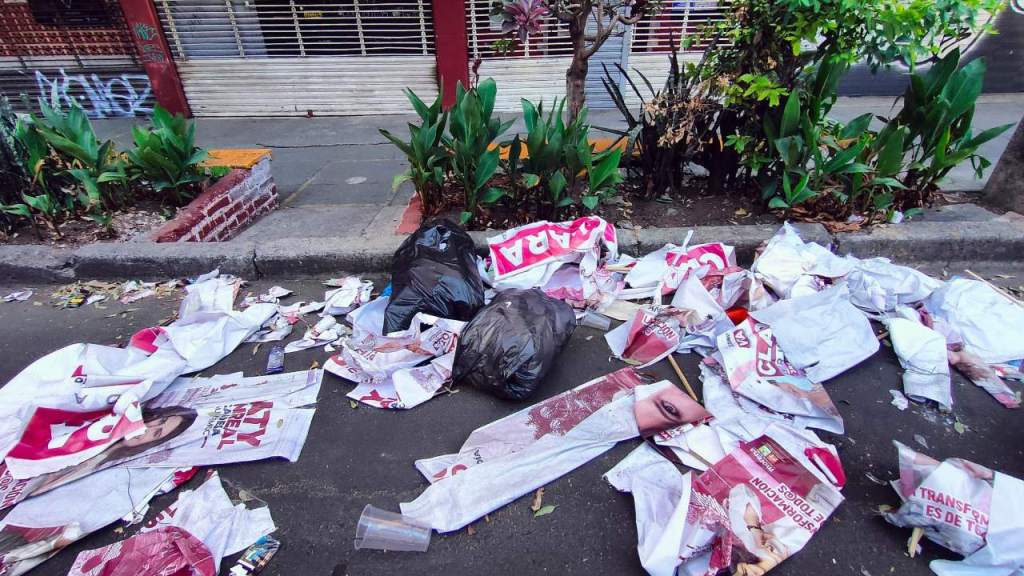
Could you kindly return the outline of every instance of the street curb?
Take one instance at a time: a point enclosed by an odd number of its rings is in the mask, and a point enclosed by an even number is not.
[[[68,282],[77,279],[165,279],[196,275],[216,269],[248,279],[315,276],[388,271],[393,253],[405,238],[382,229],[377,236],[281,239],[263,242],[235,241],[216,243],[163,243],[141,242],[94,244],[75,249],[56,249],[43,246],[0,246],[0,282]],[[1024,226],[1011,221],[997,219],[989,222],[922,222],[877,226],[869,231],[832,235],[820,224],[794,224],[804,240],[837,246],[839,254],[853,254],[859,257],[885,256],[898,263],[1003,262],[1024,260]],[[694,231],[690,243],[722,242],[735,247],[739,265],[750,265],[756,249],[779,229],[777,225],[749,225],[741,226],[700,226],[689,228],[652,228],[619,230],[621,252],[639,257],[668,243],[681,244],[690,229]],[[486,240],[501,231],[471,232],[479,254],[486,254]]]

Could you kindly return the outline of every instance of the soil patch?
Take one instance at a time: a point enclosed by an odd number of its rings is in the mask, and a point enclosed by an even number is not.
[[[83,218],[69,220],[59,225],[56,232],[40,224],[35,231],[30,224],[24,223],[9,234],[0,232],[0,244],[27,245],[46,245],[59,248],[74,247],[97,242],[124,242],[144,238],[174,215],[177,209],[169,208],[154,200],[140,200],[133,206],[113,213],[109,228]]]

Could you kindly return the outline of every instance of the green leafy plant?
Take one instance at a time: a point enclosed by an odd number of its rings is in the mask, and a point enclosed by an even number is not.
[[[411,181],[420,201],[425,215],[434,215],[440,208],[440,197],[450,165],[450,155],[442,141],[449,114],[442,109],[442,96],[440,92],[429,107],[410,89],[406,88],[404,92],[421,120],[419,125],[409,123],[410,140],[406,142],[395,136],[386,130],[380,128],[380,133],[390,141],[405,154],[410,166],[406,172],[396,175],[393,181],[393,189],[396,190],[403,182]]]
[[[500,152],[498,146],[490,147],[495,140],[511,126],[512,121],[503,123],[497,118],[492,118],[497,89],[494,79],[489,78],[467,91],[461,84],[457,88],[455,104],[449,112],[449,137],[441,138],[451,153],[451,171],[463,188],[465,196],[465,209],[460,215],[460,221],[464,224],[476,217],[479,203],[492,204],[504,195],[504,190],[486,186],[498,168]]]
[[[179,204],[197,195],[201,183],[207,178],[200,163],[208,157],[208,151],[195,145],[195,124],[187,120],[181,115],[172,115],[158,104],[154,109],[150,128],[134,126],[132,130],[135,147],[126,153],[129,161],[128,172],[148,182],[156,192],[170,191]]]
[[[107,140],[100,143],[85,112],[77,102],[65,111],[58,106],[52,106],[42,99],[39,104],[43,118],[31,117],[34,128],[51,148],[61,155],[66,168],[65,172],[73,178],[80,188],[78,203],[90,211],[108,210],[122,204],[126,198],[128,177],[125,162],[115,150],[113,141]]]
[[[601,199],[622,180],[617,171],[622,150],[595,153],[589,140],[590,126],[587,122],[588,112],[585,106],[571,123],[566,124],[563,118],[565,99],[556,99],[546,113],[543,101],[535,104],[525,99],[521,101],[527,134],[525,140],[527,156],[522,159],[522,181],[527,188],[537,187],[544,192],[537,197],[538,216],[556,219],[561,210],[574,204],[577,194],[586,208],[593,210]],[[602,176],[593,179],[598,170]]]
[[[904,153],[910,156],[909,171],[904,185],[928,191],[936,187],[938,181],[954,167],[964,161],[971,161],[979,178],[991,162],[977,153],[980,146],[1013,127],[1013,123],[987,129],[976,135],[971,131],[976,101],[981,92],[985,68],[985,60],[978,58],[960,68],[960,49],[954,49],[923,74],[915,73],[911,75],[909,85],[904,94],[902,108],[880,133],[880,137],[903,129],[906,133],[901,140]]]

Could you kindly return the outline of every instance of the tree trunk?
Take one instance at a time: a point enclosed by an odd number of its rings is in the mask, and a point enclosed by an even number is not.
[[[566,74],[566,97],[568,101],[568,124],[574,122],[585,105],[585,86],[588,69],[588,58],[586,53],[585,30],[587,17],[590,12],[586,12],[569,22],[569,31],[573,44],[573,58]]]
[[[984,191],[985,197],[992,202],[1006,209],[1024,213],[1024,189],[1021,184],[1024,179],[1024,120],[1018,126],[1008,145],[997,162],[990,176]]]

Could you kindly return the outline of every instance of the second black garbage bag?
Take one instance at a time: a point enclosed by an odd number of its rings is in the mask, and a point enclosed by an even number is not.
[[[575,315],[571,307],[564,302],[547,296],[539,289],[524,290],[510,290],[501,292],[468,323],[461,333],[454,362],[453,379],[456,384],[467,384],[505,399],[521,400],[533,395],[576,327]]]
[[[484,303],[484,287],[476,265],[473,240],[463,229],[450,220],[443,219],[426,223],[404,241],[395,253],[391,270],[392,294],[385,312],[384,333],[408,329],[414,315],[419,312],[455,320],[469,320]]]

